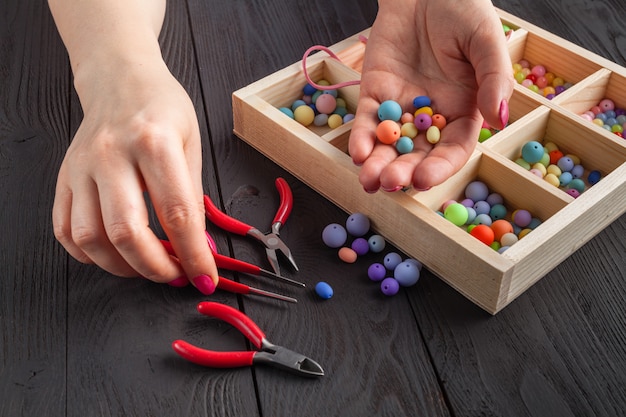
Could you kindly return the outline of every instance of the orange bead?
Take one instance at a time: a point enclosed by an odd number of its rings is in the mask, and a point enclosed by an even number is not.
[[[491,229],[493,230],[494,234],[494,240],[498,242],[500,241],[502,236],[507,233],[513,233],[513,228],[512,224],[508,221],[503,219],[499,219],[494,221],[491,225]]]
[[[485,244],[489,246],[494,242],[494,233],[492,229],[488,225],[480,224],[475,226],[475,227],[471,229],[470,234]]]
[[[396,142],[400,137],[401,129],[400,125],[396,122],[392,120],[384,120],[377,125],[376,131],[376,135],[378,139],[383,143],[388,144],[392,144]]]
[[[549,151],[550,160],[550,164],[557,164],[558,160],[565,155],[558,149],[550,152]]]
[[[438,127],[440,131],[441,130],[446,126],[447,122],[444,116],[440,114],[434,114],[432,117],[432,125]]]

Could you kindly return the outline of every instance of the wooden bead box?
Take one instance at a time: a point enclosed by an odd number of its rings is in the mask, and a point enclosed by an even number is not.
[[[579,117],[604,98],[611,98],[619,108],[626,108],[626,69],[503,11],[497,10],[502,21],[514,30],[507,43],[512,63],[525,59],[532,63],[541,65],[574,85],[551,101],[521,85],[516,85],[510,104],[510,119],[508,127],[478,145],[469,161],[457,174],[441,185],[420,193],[412,189],[403,192],[366,194],[358,180],[358,169],[346,152],[352,121],[337,128],[305,127],[282,113],[278,107],[288,106],[302,96],[302,89],[306,82],[300,61],[233,93],[234,133],[348,213],[361,212],[370,217],[374,230],[408,255],[421,261],[428,269],[489,313],[495,314],[604,228],[626,211],[626,140]],[[465,186],[474,179],[484,181],[491,191],[503,195],[508,211],[524,207],[543,223],[501,254],[436,213],[448,199],[462,199]],[[522,145],[531,140],[554,142],[562,151],[579,156],[585,168],[602,171],[602,179],[575,198],[516,164]],[[307,58],[308,73],[313,80],[325,79],[333,83],[359,79],[365,45],[357,34],[330,47],[341,59],[335,60],[322,51]],[[359,86],[349,86],[339,92],[353,112],[356,108]]]

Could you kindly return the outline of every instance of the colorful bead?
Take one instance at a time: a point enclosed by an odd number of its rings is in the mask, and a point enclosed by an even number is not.
[[[398,122],[403,114],[400,104],[395,101],[391,100],[386,100],[379,105],[378,112],[378,116],[380,121],[387,120],[392,120]]]

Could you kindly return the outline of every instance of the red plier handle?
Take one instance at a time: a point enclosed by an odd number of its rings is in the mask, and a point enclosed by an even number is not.
[[[230,232],[245,236],[253,227],[243,222],[231,217],[217,208],[209,197],[205,194],[204,199],[206,217],[219,227]],[[278,223],[284,224],[289,216],[293,206],[293,196],[290,188],[285,179],[278,177],[275,182],[280,198],[280,205],[273,220],[273,224]]]
[[[276,179],[275,184],[280,196],[280,205],[273,220],[273,224],[279,223],[284,224],[289,216],[291,212],[293,205],[293,196],[290,188],[287,181],[280,177]]]
[[[177,340],[172,343],[173,348],[180,356],[193,363],[204,366],[220,368],[226,368],[248,366],[253,364],[253,359],[258,351],[246,351],[222,352],[203,349],[182,340]],[[265,337],[264,332],[247,316],[238,310],[223,304],[211,302],[200,302],[197,307],[198,311],[203,315],[215,317],[228,323],[235,327],[259,349],[261,348]]]

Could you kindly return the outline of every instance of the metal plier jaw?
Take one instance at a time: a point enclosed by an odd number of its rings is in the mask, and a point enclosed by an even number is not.
[[[272,344],[264,338],[262,342],[261,350],[256,353],[253,360],[254,363],[265,364],[294,373],[310,376],[324,376],[324,371],[318,363],[302,354],[298,353],[284,347]]]

